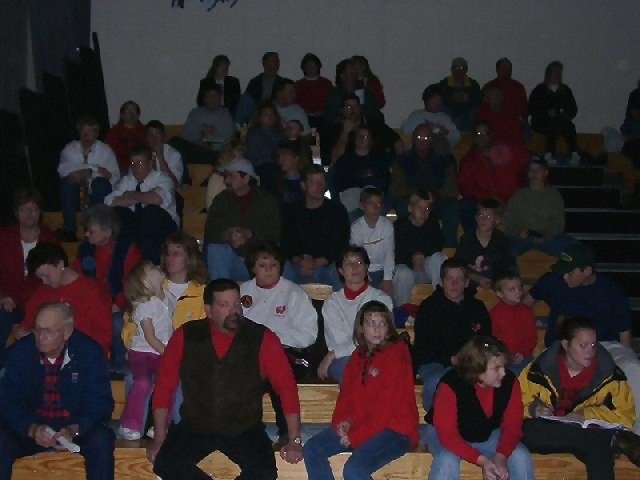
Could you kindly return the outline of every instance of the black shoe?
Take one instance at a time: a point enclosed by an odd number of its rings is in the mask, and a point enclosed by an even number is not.
[[[637,466],[640,466],[640,437],[632,432],[628,431],[617,431],[614,436],[611,443],[612,449],[615,454],[624,454],[631,462]]]
[[[65,231],[62,229],[58,229],[55,233],[57,238],[61,242],[66,242],[73,243],[78,242],[76,235]]]

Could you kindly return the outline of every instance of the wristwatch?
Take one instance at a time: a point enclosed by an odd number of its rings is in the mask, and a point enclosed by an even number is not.
[[[295,437],[291,439],[291,442],[298,445],[302,445],[302,441],[301,437]]]

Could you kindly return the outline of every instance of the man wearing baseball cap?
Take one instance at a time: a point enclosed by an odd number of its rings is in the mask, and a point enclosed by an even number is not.
[[[543,275],[531,289],[523,301],[530,306],[541,300],[547,303],[550,309],[545,336],[545,345],[548,346],[557,339],[557,322],[561,315],[582,317],[590,319],[596,328],[598,340],[610,353],[619,367],[623,370],[634,394],[636,411],[640,413],[640,362],[631,348],[631,311],[629,301],[622,289],[607,276],[595,271],[596,259],[594,252],[587,244],[575,243],[564,250],[550,272]],[[640,423],[637,419],[633,431],[640,434]]]
[[[228,278],[238,281],[246,281],[250,278],[244,262],[244,257],[248,249],[253,245],[267,241],[278,243],[281,235],[281,223],[279,206],[276,199],[270,194],[258,188],[258,179],[252,164],[248,159],[235,159],[219,170],[223,174],[226,189],[213,199],[208,212],[205,227],[205,249],[209,275],[209,279]]]

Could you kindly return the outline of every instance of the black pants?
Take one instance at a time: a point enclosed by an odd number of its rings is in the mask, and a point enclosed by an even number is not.
[[[85,460],[86,479],[91,480],[114,480],[114,446],[115,436],[112,430],[105,426],[99,425],[91,431],[81,435],[73,441],[81,447],[80,453]],[[46,450],[35,443],[33,439],[25,437],[20,437],[7,428],[1,427],[0,432],[0,480],[10,480],[14,461],[18,458],[35,454]]]
[[[563,423],[540,419],[524,420],[523,427],[524,436],[523,442],[532,453],[550,454],[555,453],[570,453],[586,465],[588,480],[614,480],[614,456],[611,446],[611,442],[616,430],[596,429],[584,429],[577,425]]]
[[[271,441],[267,435],[263,424],[258,424],[236,437],[231,437],[218,434],[203,434],[195,433],[188,428],[184,421],[177,425],[172,425],[154,463],[154,472],[164,480],[207,480],[211,478],[196,465],[204,458],[214,451],[218,450],[239,466],[242,474],[236,479],[245,480],[275,480],[277,476],[277,470]]]
[[[545,151],[554,154],[556,153],[557,145],[557,141],[559,137],[564,138],[570,152],[577,152],[577,136],[575,126],[571,120],[563,117],[555,117],[557,118],[550,119],[544,124],[535,129],[539,133],[545,135]]]
[[[138,246],[141,252],[143,259],[148,260],[157,265],[160,264],[161,247],[168,236],[178,231],[178,227],[168,212],[156,205],[147,205],[138,212],[135,212],[128,208],[124,207],[115,207],[116,210],[120,217],[122,225],[121,234],[126,236]]]

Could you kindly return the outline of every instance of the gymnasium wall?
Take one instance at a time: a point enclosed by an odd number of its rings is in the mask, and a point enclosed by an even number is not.
[[[353,54],[364,54],[384,84],[387,102],[384,112],[390,126],[398,126],[410,111],[420,107],[422,88],[447,76],[452,57],[463,56],[469,61],[469,74],[482,84],[494,77],[495,60],[506,55],[514,62],[514,77],[523,82],[528,92],[542,80],[544,68],[549,61],[559,59],[565,64],[565,82],[572,87],[579,107],[576,123],[580,132],[597,132],[607,125],[618,127],[622,122],[628,94],[635,87],[640,74],[640,5],[638,0],[397,0],[220,0],[210,12],[206,9],[216,1],[184,0],[185,8],[171,8],[171,0],[94,0],[92,4],[92,30],[98,33],[101,44],[106,90],[112,122],[116,122],[119,104],[133,98],[141,104],[143,121],[157,118],[168,124],[181,124],[194,104],[199,79],[204,76],[214,55],[224,53],[231,58],[231,74],[239,77],[243,90],[250,78],[261,71],[260,59],[264,51],[277,50],[281,58],[281,75],[295,79],[301,78],[300,59],[308,51],[316,53],[324,63],[323,74],[333,80],[337,61]]]

